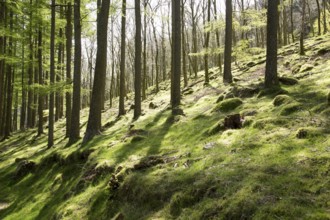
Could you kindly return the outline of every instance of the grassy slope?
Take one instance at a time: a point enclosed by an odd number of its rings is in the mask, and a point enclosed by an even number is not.
[[[292,71],[298,72],[294,76],[301,78],[298,85],[281,87],[288,91],[288,102],[276,108],[273,104],[274,95],[268,95],[243,99],[243,105],[229,112],[216,112],[212,111],[220,94],[229,88],[222,85],[220,77],[213,79],[210,86],[204,88],[202,81],[193,86],[194,93],[183,96],[183,107],[186,117],[171,118],[167,103],[169,103],[168,84],[163,84],[161,92],[155,96],[151,95],[144,104],[145,115],[135,122],[131,122],[132,112],[116,121],[116,109],[111,109],[105,112],[103,117],[108,123],[103,135],[96,138],[86,146],[81,147],[79,143],[70,147],[65,146],[67,140],[63,138],[65,127],[65,120],[56,123],[56,146],[49,150],[46,146],[46,136],[35,138],[35,130],[15,134],[12,138],[0,145],[0,219],[110,219],[121,212],[127,219],[271,219],[330,219],[330,157],[329,122],[330,110],[327,104],[327,94],[330,84],[330,55],[317,56],[319,49],[326,48],[330,50],[329,35],[322,38],[314,38],[306,42],[307,56],[302,57],[297,55],[298,45],[288,46],[283,49],[283,57],[279,57],[280,75],[292,75]],[[256,114],[245,118],[247,122],[243,129],[222,131],[210,136],[207,132],[226,116],[238,112],[255,112]],[[253,86],[262,80],[264,64],[260,64],[244,71],[235,70],[234,75],[239,81],[238,86]],[[20,178],[15,178],[16,158],[26,158],[37,163],[37,167],[34,172]],[[134,129],[143,129],[143,134],[128,136],[129,125],[134,124]],[[303,139],[296,138],[297,131],[304,127],[308,132],[307,138]],[[149,162],[144,169],[133,169],[142,161]],[[307,65],[299,67],[309,63],[314,69],[300,73]],[[151,101],[159,106],[153,110],[147,107]],[[88,112],[84,109],[82,123],[86,122]],[[254,61],[264,58],[253,57]],[[204,150],[205,145],[211,148]]]

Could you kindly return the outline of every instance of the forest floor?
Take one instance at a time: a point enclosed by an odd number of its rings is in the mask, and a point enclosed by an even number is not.
[[[199,78],[189,82],[191,86],[183,90],[182,108],[186,116],[172,117],[169,105],[169,82],[162,83],[159,94],[151,92],[143,104],[144,114],[138,121],[132,121],[132,110],[125,117],[117,118],[117,108],[108,108],[103,114],[105,132],[84,146],[79,142],[71,146],[66,146],[68,140],[64,138],[65,130],[65,118],[56,123],[55,146],[47,150],[47,136],[35,137],[36,130],[15,133],[10,139],[0,144],[0,219],[192,219],[330,219],[330,107],[328,97],[330,86],[330,35],[306,40],[306,56],[298,55],[299,47],[298,43],[282,48],[279,52],[279,73],[282,77],[281,88],[269,91],[262,88],[265,63],[265,55],[258,55],[239,63],[242,69],[234,68],[235,84],[224,86],[217,68],[212,69],[210,86],[203,86],[203,72],[199,72]],[[244,117],[241,129],[226,129],[224,123],[226,116],[239,114]],[[82,113],[82,137],[85,130],[88,113],[86,108]],[[127,109],[133,103],[127,100]]]

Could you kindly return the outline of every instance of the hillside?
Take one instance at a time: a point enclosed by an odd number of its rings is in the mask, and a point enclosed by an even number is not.
[[[151,90],[148,99],[143,102],[144,115],[138,121],[132,121],[132,110],[125,117],[117,118],[117,108],[108,109],[103,113],[104,133],[84,146],[79,142],[72,146],[66,146],[64,118],[55,125],[55,147],[47,149],[47,136],[35,137],[36,130],[15,133],[10,139],[0,144],[0,219],[197,219],[330,219],[330,158],[329,121],[330,113],[328,92],[330,87],[330,35],[306,40],[306,56],[298,56],[299,43],[284,47],[279,52],[279,73],[282,77],[281,88],[271,91],[263,90],[262,83],[264,75],[265,58],[262,54],[240,62],[241,69],[234,69],[235,84],[224,86],[218,68],[213,68],[210,85],[204,87],[203,72],[199,72],[199,78],[190,81],[189,88],[184,89],[182,108],[186,116],[171,116],[169,105],[169,82],[161,84],[161,91],[155,95]],[[224,123],[226,116],[240,113],[242,120],[233,125],[239,129],[226,129]],[[82,110],[82,131],[85,131],[88,109]],[[126,103],[128,109],[132,103]]]

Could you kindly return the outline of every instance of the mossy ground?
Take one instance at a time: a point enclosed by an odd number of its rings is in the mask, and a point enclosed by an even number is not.
[[[219,95],[233,85],[222,85],[220,73],[214,68],[215,79],[205,88],[202,81],[202,73],[189,83],[201,82],[192,87],[193,92],[183,96],[182,108],[186,115],[171,118],[171,112],[168,107],[169,99],[169,83],[162,83],[160,93],[149,95],[143,106],[145,115],[136,121],[132,121],[132,112],[116,120],[117,112],[115,108],[109,109],[103,114],[104,124],[108,124],[103,133],[84,146],[77,144],[67,147],[67,141],[64,137],[65,129],[65,119],[56,123],[55,146],[47,150],[47,135],[35,138],[35,130],[16,133],[8,140],[0,144],[0,219],[110,219],[120,213],[127,219],[330,219],[330,156],[328,91],[330,86],[330,61],[328,53],[320,55],[319,51],[324,48],[329,49],[329,35],[306,41],[307,56],[299,57],[296,53],[298,44],[285,47],[279,52],[286,58],[279,58],[279,74],[301,79],[297,85],[281,87],[288,93],[284,97],[295,101],[285,102],[279,106],[274,106],[273,101],[276,95],[265,91],[262,96],[243,98],[243,104],[223,111],[213,111]],[[234,73],[238,86],[255,87],[263,79],[264,65],[261,61],[261,64],[242,70],[235,69]],[[228,114],[243,113],[249,121],[243,129],[214,132],[209,133],[211,127],[220,123]],[[37,167],[33,172],[18,178],[15,174],[17,166],[15,158],[26,158],[36,163]],[[297,65],[313,64],[318,63],[308,73],[296,71]],[[85,129],[88,110],[82,110],[82,136]],[[310,134],[303,138],[297,138],[297,132],[303,128]],[[157,109],[148,109],[150,101],[159,107]]]

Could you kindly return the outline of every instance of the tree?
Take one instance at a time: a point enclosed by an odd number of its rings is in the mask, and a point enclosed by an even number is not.
[[[120,88],[119,107],[119,116],[125,115],[126,114],[124,101],[125,95],[125,63],[126,53],[125,55],[126,47],[126,0],[122,0],[122,20],[121,25],[122,23],[121,32],[121,52],[120,71]]]
[[[277,36],[277,32],[279,19],[279,15],[278,8],[279,0],[268,0],[268,4],[267,11],[268,11],[267,18],[267,46],[266,61],[265,82],[265,87],[268,88],[275,86],[279,84],[277,72],[277,51],[278,47]]]
[[[43,72],[42,45],[43,41],[42,36],[42,23],[39,24],[38,37],[38,72],[39,86],[42,86],[43,84]],[[42,134],[43,134],[43,95],[40,91],[39,93],[38,100],[38,136]]]
[[[209,84],[209,70],[208,53],[210,37],[210,32],[208,31],[205,35],[205,45],[204,43],[205,51],[204,59],[205,73],[205,85]],[[211,0],[208,0],[207,5],[207,22],[210,23],[211,17]]]
[[[306,0],[302,0],[302,16],[301,21],[300,38],[300,55],[305,55],[304,47],[304,43],[305,27],[305,16],[306,4]]]
[[[135,102],[134,115],[134,119],[137,119],[141,114],[141,69],[142,71],[141,64],[142,43],[141,34],[141,25],[142,27],[141,20],[141,11],[140,0],[135,0],[135,19],[136,25],[135,46],[135,84],[134,82],[135,90]]]
[[[224,68],[223,81],[226,83],[232,83],[231,63],[232,61],[232,37],[233,33],[232,20],[232,1],[230,0],[226,0],[226,18],[225,37],[225,41],[224,60]]]
[[[83,143],[85,143],[92,139],[95,136],[101,134],[101,120],[103,97],[102,87],[103,83],[102,80],[104,80],[104,75],[106,74],[107,56],[107,34],[108,20],[109,14],[110,0],[103,0],[102,3],[97,22],[97,51],[95,69],[94,81],[91,101],[89,115],[86,132],[84,138]]]
[[[172,0],[172,67],[171,76],[172,74],[171,81],[171,98],[172,110],[172,114],[177,114],[180,103],[181,97],[180,85],[181,75],[181,13],[180,9],[181,1],[176,0]]]
[[[72,7],[71,3],[68,3],[66,18],[67,19],[66,34],[66,76],[67,84],[71,84],[71,63],[72,35]],[[69,137],[70,132],[71,128],[71,123],[72,103],[72,99],[71,94],[70,92],[66,92],[65,97],[66,95],[66,137]]]
[[[55,13],[56,1],[52,0],[51,5],[51,21],[50,50],[50,85],[53,86],[55,81]],[[49,112],[48,139],[48,146],[49,148],[53,146],[54,144],[54,100],[55,96],[53,91],[50,92],[49,103]]]
[[[69,137],[69,144],[73,143],[79,139],[80,137],[80,116],[81,94],[81,23],[80,18],[81,20],[80,11],[80,0],[75,0],[74,3],[74,38],[75,42],[74,51],[75,55],[74,60],[74,70],[73,93],[73,101],[72,106],[71,123],[71,127]]]

